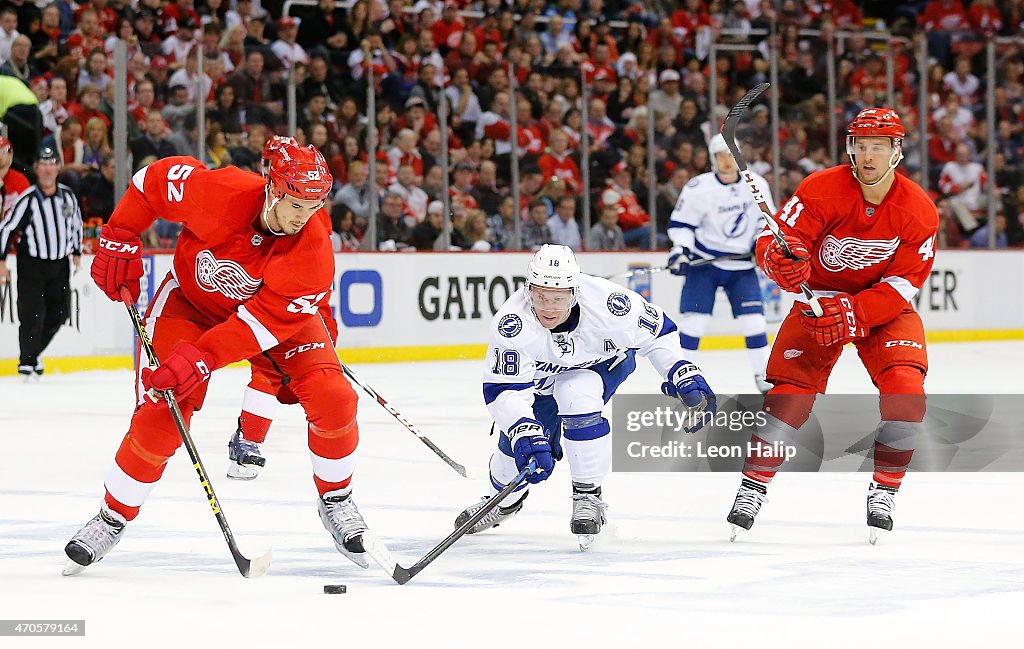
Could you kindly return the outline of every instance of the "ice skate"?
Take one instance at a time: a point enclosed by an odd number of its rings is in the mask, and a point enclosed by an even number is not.
[[[351,488],[347,488],[326,493],[318,501],[318,512],[325,528],[332,534],[337,550],[362,568],[369,568],[369,560],[363,544],[363,533],[367,531],[367,526],[351,496]]]
[[[239,480],[251,480],[257,477],[260,468],[265,466],[265,459],[261,454],[260,448],[258,443],[245,439],[242,434],[240,425],[228,443],[230,463],[227,472],[227,478]]]
[[[30,365],[19,365],[17,369],[19,375],[21,376],[24,383],[28,383],[32,380],[34,371],[34,367]]]
[[[510,506],[500,506],[493,509],[489,512],[469,530],[466,534],[474,534],[497,526],[517,514],[522,508],[528,492],[523,494],[521,498]],[[464,524],[489,501],[491,497],[484,497],[478,502],[473,504],[457,516],[455,523],[455,528],[459,528]]]
[[[763,395],[769,393],[767,392],[773,388],[773,384],[767,381],[764,375],[760,374],[755,374],[754,377],[755,384],[759,392]]]
[[[582,489],[574,484],[573,503],[573,510],[570,525],[571,532],[577,535],[581,551],[587,551],[606,522],[605,511],[607,506],[601,498],[601,487],[595,488],[591,487]]]
[[[760,509],[766,500],[767,485],[755,481],[748,478],[743,478],[732,508],[726,520],[731,524],[730,542],[734,541],[741,530],[746,531],[751,528]]]
[[[65,547],[65,552],[69,559],[63,571],[63,575],[70,576],[79,574],[92,564],[99,561],[119,542],[121,534],[126,526],[126,520],[119,514],[103,507],[100,512],[75,534]]]
[[[869,487],[867,499],[867,524],[869,528],[869,543],[873,545],[877,544],[880,531],[891,532],[893,525],[892,514],[894,510],[894,499],[897,492],[896,488],[889,487],[872,482]]]

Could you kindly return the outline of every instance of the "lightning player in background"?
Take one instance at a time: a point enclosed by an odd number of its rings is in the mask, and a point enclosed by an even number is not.
[[[753,261],[746,259],[727,259],[689,269],[689,262],[696,259],[715,259],[736,255],[753,254],[754,244],[764,225],[763,216],[746,183],[741,181],[738,168],[721,134],[715,134],[708,147],[714,171],[694,177],[683,189],[670,218],[668,233],[674,245],[668,261],[672,274],[686,276],[680,299],[681,318],[679,324],[681,344],[693,360],[712,313],[718,288],[723,288],[730,301],[733,315],[741,326],[757,389],[764,394],[772,386],[764,380],[769,351],[762,293]],[[775,212],[768,185],[761,176],[751,173],[770,209]]]
[[[635,354],[645,355],[664,380],[661,391],[680,400],[695,418],[715,413],[716,399],[698,367],[685,359],[673,321],[638,294],[606,280],[582,274],[570,248],[545,244],[529,264],[527,285],[515,291],[492,319],[482,395],[499,431],[498,447],[490,459],[491,498],[533,460],[538,469],[499,506],[490,512],[468,533],[475,533],[496,526],[522,509],[530,485],[547,479],[565,450],[574,487],[570,530],[579,536],[581,549],[586,550],[605,522],[601,485],[612,464],[609,421],[602,416],[603,407],[635,367]],[[487,496],[461,513],[455,522],[458,528],[488,500]]]
[[[894,499],[913,454],[915,438],[925,414],[924,379],[928,367],[923,323],[910,302],[931,272],[938,221],[935,205],[916,183],[893,172],[902,158],[904,127],[892,109],[872,108],[862,110],[847,128],[847,150],[852,166],[839,166],[813,173],[805,179],[776,216],[793,257],[789,257],[767,229],[757,241],[757,260],[766,273],[784,290],[800,295],[778,332],[768,364],[768,379],[774,386],[765,399],[767,425],[758,428],[750,441],[753,448],[787,440],[806,422],[817,393],[825,393],[828,377],[845,344],[852,342],[880,396],[881,421],[874,433],[874,475],[867,494],[867,524],[874,544],[879,530],[892,530]],[[727,520],[737,529],[749,529],[766,497],[767,487],[783,458],[754,453],[745,463],[741,485]],[[819,298],[824,315],[814,318],[798,288],[805,282]]]
[[[140,234],[158,217],[184,223],[169,275],[160,283],[147,311],[145,325],[162,364],[153,371],[140,360],[136,386],[138,400],[131,424],[105,480],[105,496],[100,510],[64,548],[70,559],[64,574],[75,574],[99,560],[115,546],[164,471],[167,461],[182,442],[165,401],[153,397],[150,391],[174,390],[187,423],[203,403],[210,373],[233,362],[248,358],[266,373],[277,371],[292,377],[289,386],[308,415],[308,442],[321,519],[340,552],[364,568],[369,563],[362,544],[366,526],[350,494],[357,442],[356,395],[344,376],[318,308],[330,291],[334,265],[325,203],[333,181],[323,158],[315,148],[286,145],[274,154],[268,179],[231,167],[211,171],[191,157],[169,157],[139,169],[101,234],[99,250],[92,266],[92,278],[110,299],[119,301],[122,286],[137,300],[142,272]]]
[[[251,363],[252,379],[245,390],[237,428],[228,445],[229,464],[226,477],[239,480],[251,480],[257,477],[259,469],[265,465],[266,460],[262,454],[260,446],[265,440],[277,411],[279,404],[298,404],[298,399],[289,386],[292,377],[277,371],[267,371],[261,363]],[[262,155],[261,172],[265,179],[269,176],[271,160],[276,152],[285,146],[299,147],[298,142],[293,138],[274,135],[267,139]],[[338,329],[329,304],[330,294],[320,304],[320,314],[330,334],[332,347],[336,344]]]

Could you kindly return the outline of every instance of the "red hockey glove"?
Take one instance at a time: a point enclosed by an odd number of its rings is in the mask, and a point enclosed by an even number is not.
[[[785,235],[784,238],[792,254],[796,259],[786,255],[778,241],[773,238],[766,247],[762,261],[762,267],[767,276],[787,292],[799,292],[799,287],[809,279],[811,272],[811,268],[808,261],[810,254],[805,244],[797,237]]]
[[[178,398],[185,396],[209,378],[213,367],[213,361],[208,355],[191,343],[183,342],[175,346],[172,352],[158,369],[142,368],[142,383],[146,389],[161,392],[165,390],[173,390]]]
[[[91,266],[91,276],[102,292],[112,301],[121,301],[119,286],[126,285],[134,301],[137,302],[141,292],[140,279],[143,275],[142,252],[142,242],[138,235],[126,229],[113,227],[108,224],[103,227],[100,234],[98,250]]]
[[[868,328],[859,324],[854,310],[853,297],[846,293],[840,293],[833,297],[818,298],[824,313],[821,317],[815,317],[807,311],[802,311],[800,317],[801,324],[812,336],[818,344],[825,346],[836,344],[842,345],[855,339],[867,336]]]

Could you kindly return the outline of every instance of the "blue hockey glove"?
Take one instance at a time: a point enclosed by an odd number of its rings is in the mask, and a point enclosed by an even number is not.
[[[519,471],[524,470],[532,459],[538,468],[526,478],[527,482],[534,484],[544,481],[550,476],[554,468],[554,460],[552,456],[550,443],[544,433],[541,425],[538,421],[529,419],[522,419],[508,431],[516,465]]]
[[[688,268],[689,262],[692,258],[692,254],[689,249],[681,246],[676,246],[672,248],[668,261],[668,265],[671,273],[678,276],[685,276]]]
[[[678,361],[668,373],[668,380],[662,384],[661,388],[663,393],[668,396],[678,398],[690,412],[690,417],[694,424],[685,428],[687,433],[695,432],[711,421],[717,408],[716,397],[703,376],[698,366],[687,361]]]

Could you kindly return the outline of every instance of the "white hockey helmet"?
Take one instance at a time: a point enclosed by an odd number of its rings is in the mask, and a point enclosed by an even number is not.
[[[708,147],[709,156],[712,170],[718,172],[716,154],[723,152],[730,152],[725,139],[723,135],[719,133],[713,136],[710,141]],[[737,142],[737,149],[739,148]]]
[[[579,287],[580,267],[576,260],[572,250],[567,246],[562,245],[544,244],[529,263],[528,274],[528,286],[557,289],[571,289],[574,303]]]

